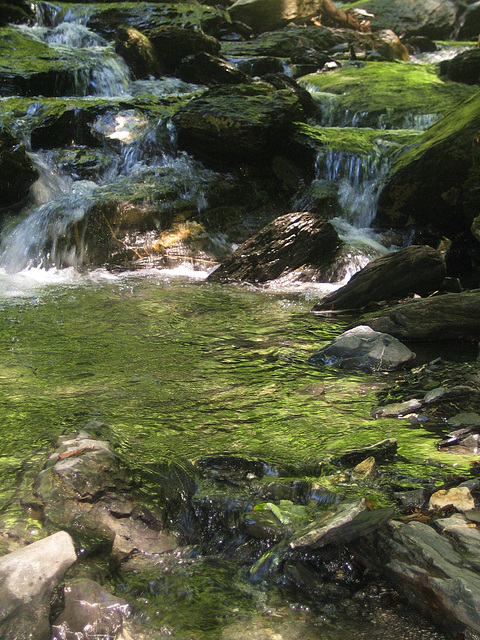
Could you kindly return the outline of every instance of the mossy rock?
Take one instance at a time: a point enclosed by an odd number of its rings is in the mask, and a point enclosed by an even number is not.
[[[124,2],[110,3],[101,2],[86,4],[75,4],[65,3],[59,4],[60,12],[58,18],[61,22],[66,13],[78,16],[92,30],[108,39],[114,39],[118,28],[122,25],[135,28],[149,36],[150,30],[163,26],[175,26],[215,34],[221,24],[229,20],[227,14],[219,8],[190,3],[182,3],[164,2],[152,4],[145,2]]]
[[[153,45],[147,36],[143,34],[135,28],[126,26],[120,26],[117,31],[115,42],[115,51],[123,57],[135,79],[144,79],[150,76],[158,77],[162,75],[163,71],[160,61],[157,56]]]
[[[206,53],[212,55],[217,55],[220,50],[220,44],[218,40],[199,31],[173,26],[165,26],[149,31],[149,37],[155,51],[156,55],[163,65],[167,72],[173,72],[183,58],[201,53]]]
[[[363,33],[345,29],[335,29],[319,26],[301,26],[291,25],[282,29],[261,34],[253,40],[239,41],[222,41],[222,54],[226,57],[254,57],[269,56],[290,59],[297,57],[299,53],[315,51],[327,53],[338,45],[346,45],[347,51],[349,43],[366,51],[379,51],[388,59],[402,58],[403,46],[400,54],[395,53],[395,45],[390,42],[390,38],[382,38],[379,34]]]
[[[33,16],[32,5],[26,2],[21,2],[17,4],[12,2],[0,5],[0,26],[6,26],[10,24],[25,24],[33,21]]]
[[[478,212],[480,204],[480,181],[479,177],[480,153],[478,140],[480,135],[480,92],[476,94],[443,117],[419,137],[417,144],[407,150],[400,156],[381,193],[375,223],[382,226],[429,225],[438,229],[449,237],[458,232],[468,230]]]
[[[38,175],[29,156],[26,153],[24,145],[8,131],[0,128],[0,207],[10,206],[17,203],[27,196],[30,187],[36,179]]]
[[[308,88],[325,109],[331,109],[330,124],[340,126],[354,125],[382,128],[409,128],[415,119],[430,116],[434,119],[439,117],[475,93],[476,88],[440,79],[433,65],[423,65],[394,62],[368,62],[361,66],[347,65],[335,70],[324,73],[311,74],[297,80],[300,85]]]
[[[91,84],[91,74],[93,70],[100,69],[110,55],[113,59],[114,53],[105,52],[105,57],[101,58],[86,49],[78,49],[74,52],[65,48],[57,49],[29,36],[27,32],[17,27],[0,27],[0,97],[13,96],[67,96],[92,94],[94,90]]]
[[[372,14],[371,25],[373,30],[391,29],[401,36],[422,35],[430,38],[441,39],[448,39],[454,34],[457,17],[457,10],[456,3],[451,0],[387,0],[361,0],[344,6],[343,9],[360,9]]]
[[[220,162],[255,162],[272,155],[289,134],[292,121],[303,118],[303,109],[295,93],[289,90],[275,90],[270,84],[257,83],[213,88],[198,98],[191,101],[174,116],[173,120],[178,132],[178,140],[180,147],[203,159]]]
[[[276,30],[285,26],[291,22],[303,24],[318,14],[319,10],[319,4],[318,0],[290,0],[286,2],[283,0],[237,0],[229,9],[229,13],[233,20],[246,24],[253,29],[254,33],[259,33]]]

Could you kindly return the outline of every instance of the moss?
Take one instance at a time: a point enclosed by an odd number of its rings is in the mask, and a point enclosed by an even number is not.
[[[366,128],[349,128],[313,126],[302,122],[294,123],[295,131],[294,136],[297,141],[303,141],[311,146],[319,148],[327,147],[328,149],[349,152],[358,155],[367,155],[389,149],[393,151],[403,149],[405,145],[410,145],[415,143],[420,135],[418,131],[412,130],[382,130]]]
[[[433,114],[439,116],[445,113],[461,102],[474,94],[478,89],[461,84],[442,80],[438,76],[434,65],[423,65],[394,62],[369,62],[360,67],[347,65],[331,72],[311,74],[297,80],[299,84],[309,89],[315,95],[334,94],[336,107],[342,112],[347,111],[351,113],[383,114],[387,117],[386,126],[392,128],[403,128],[406,115],[411,113],[420,115]],[[367,120],[363,123],[368,126],[372,123]]]

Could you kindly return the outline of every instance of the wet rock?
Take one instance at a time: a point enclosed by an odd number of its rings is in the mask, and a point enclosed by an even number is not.
[[[368,371],[390,371],[410,364],[416,355],[398,340],[387,334],[374,331],[369,327],[361,325],[342,334],[331,343],[309,358],[308,363],[315,366],[329,365],[352,370],[356,369]]]
[[[320,7],[319,3],[306,0],[295,0],[289,3],[276,2],[271,0],[238,0],[229,8],[229,12],[232,19],[247,24],[256,33],[271,31],[282,28],[291,22],[307,22],[309,19],[318,14]]]
[[[280,500],[278,505],[270,502],[257,504],[254,508],[245,515],[245,519],[243,523],[243,529],[246,534],[263,540],[268,540],[277,541],[292,533],[297,528],[309,520],[306,507],[301,505],[295,504],[289,500]]]
[[[77,542],[88,553],[111,550],[119,560],[135,551],[144,554],[156,554],[171,550],[178,546],[177,538],[163,530],[163,510],[167,509],[168,496],[162,494],[160,481],[155,493],[162,500],[155,514],[146,507],[134,507],[133,484],[119,460],[107,442],[91,438],[85,431],[76,436],[65,436],[59,439],[60,445],[36,480],[34,490],[45,519],[50,525],[68,530]],[[181,485],[176,483],[177,494]]]
[[[471,49],[461,53],[449,60],[442,61],[440,64],[440,74],[454,81],[469,84],[480,84],[480,49]]]
[[[27,2],[12,2],[10,3],[3,3],[0,6],[0,26],[6,26],[12,24],[25,24],[31,22],[34,16],[31,5]]]
[[[128,618],[131,612],[130,607],[124,599],[116,597],[105,590],[97,583],[88,579],[82,579],[67,584],[64,588],[64,598],[65,608],[55,621],[52,630],[52,640],[74,640],[85,637],[106,638],[115,640],[122,631],[124,620]]]
[[[460,20],[460,28],[458,34],[458,38],[471,39],[477,39],[480,29],[480,2],[476,1],[466,3],[468,5]]]
[[[457,429],[451,432],[442,440],[438,443],[437,447],[440,449],[445,449],[450,452],[459,453],[478,453],[480,434],[480,425],[474,425],[473,425]]]
[[[415,508],[420,510],[424,508],[429,496],[429,492],[423,489],[417,489],[415,490],[394,492],[394,498],[401,503],[402,507],[408,509]]]
[[[217,39],[200,31],[170,26],[165,26],[148,32],[149,38],[155,50],[156,56],[160,61],[167,73],[174,72],[181,61],[188,56],[205,53],[216,57],[220,51],[220,44]]]
[[[439,80],[436,70],[428,66],[411,64],[401,65],[395,62],[367,62],[360,68],[349,65],[343,65],[326,73],[320,72],[307,75],[296,79],[300,85],[308,88],[324,112],[328,109],[330,125],[394,129],[411,128],[415,121],[430,123],[444,114],[457,107],[460,103],[473,95],[475,88],[460,84],[454,85]],[[369,90],[365,91],[367,85]]]
[[[237,63],[237,67],[243,72],[252,77],[263,77],[268,74],[277,73],[284,73],[284,64],[283,59],[272,56],[260,56],[255,58],[240,60]]]
[[[403,153],[394,166],[380,194],[377,214],[374,225],[401,227],[407,225],[431,226],[450,237],[460,233],[470,234],[470,228],[478,213],[479,201],[478,178],[476,167],[478,152],[476,138],[480,120],[480,106],[474,97],[463,102],[420,135],[417,144]],[[449,275],[462,277],[462,274],[450,271]]]
[[[451,505],[458,511],[464,512],[475,508],[475,503],[472,495],[468,487],[458,487],[446,490],[440,490],[434,493],[430,498],[429,505],[429,510],[442,509]]]
[[[474,291],[457,294],[449,294],[421,300],[413,300],[397,306],[363,318],[362,322],[377,331],[383,331],[403,340],[423,340],[427,341],[456,340],[478,341],[480,337],[480,293]]]
[[[117,31],[115,42],[115,51],[122,56],[129,68],[134,79],[145,79],[151,76],[160,77],[163,72],[162,66],[152,43],[147,36],[132,27],[120,26]]]
[[[175,114],[173,121],[177,129],[179,146],[190,153],[203,159],[219,162],[244,162],[253,163],[270,157],[289,133],[292,122],[297,119],[302,119],[303,110],[298,99],[291,91],[285,90],[276,91],[268,84],[260,83],[213,87],[201,96],[192,100]]]
[[[209,276],[209,280],[218,281],[238,280],[252,282],[264,282],[278,278],[282,275],[304,267],[315,269],[320,280],[330,271],[342,245],[333,226],[323,217],[304,212],[283,215],[276,219],[243,244]]]
[[[374,457],[370,456],[354,467],[351,471],[351,476],[353,480],[358,481],[363,481],[375,477],[378,473],[376,466],[376,462]]]
[[[414,245],[376,259],[354,275],[346,285],[324,297],[321,301],[314,306],[313,311],[359,309],[373,301],[392,300],[414,294],[425,295],[438,289],[441,285],[446,273],[445,261],[441,255],[431,247]]]
[[[66,532],[62,531],[0,558],[0,635],[5,640],[50,640],[50,624],[49,619],[52,594],[67,570],[76,560],[76,555],[71,538]]]
[[[311,524],[305,529],[296,533],[289,543],[291,549],[305,548],[316,549],[331,544],[343,544],[368,534],[384,526],[393,514],[393,509],[383,508],[369,511],[366,506],[365,500],[361,499],[355,502],[343,504],[336,508],[334,512],[326,515],[317,522]]]
[[[218,84],[231,84],[244,83],[249,81],[249,77],[235,66],[224,59],[205,52],[201,52],[194,55],[185,57],[179,64],[177,70],[177,76],[184,81],[204,85],[210,86]]]
[[[348,451],[339,457],[332,460],[332,464],[347,467],[353,467],[369,457],[374,457],[377,462],[390,461],[394,459],[397,453],[398,443],[396,439],[390,438],[365,447],[361,449]]]
[[[226,482],[232,484],[236,484],[261,478],[265,473],[267,468],[265,464],[260,461],[246,459],[241,457],[233,456],[215,456],[200,459],[196,462],[196,466],[200,471],[204,477],[210,478],[220,482]]]
[[[28,35],[28,31],[13,27],[2,27],[0,31],[0,56],[3,60],[0,72],[0,96],[85,96],[94,92],[91,82],[91,73],[105,63],[108,58],[113,59],[114,54],[105,53],[105,58],[94,57],[86,50],[78,49],[74,53],[65,48],[55,48]]]
[[[444,534],[449,538],[453,540],[464,556],[470,566],[478,571],[480,568],[480,529],[472,524],[471,515],[472,511],[464,514],[456,513],[447,518],[436,519],[432,521],[432,525],[439,533]]]
[[[385,532],[381,531],[377,534],[356,543],[355,555],[369,566],[374,566],[388,576],[399,591],[415,607],[440,624],[460,631],[465,628],[480,633],[480,581],[477,570],[473,570],[468,553],[464,554],[446,535],[440,535],[429,525],[419,522],[413,522],[402,524],[392,521]]]
[[[26,153],[24,145],[9,132],[5,129],[0,129],[0,208],[18,203],[26,197],[30,187],[38,177],[37,173],[30,158]]]
[[[403,34],[407,36],[420,35],[435,39],[448,39],[453,36],[456,22],[457,10],[455,3],[451,0],[420,0],[414,3],[403,0],[391,0],[387,5],[381,0],[362,0],[364,1],[355,3],[355,7],[360,8],[372,14],[371,21],[371,26],[374,30],[386,28],[393,29],[396,33]]]
[[[372,409],[371,415],[376,418],[402,418],[420,409],[424,405],[419,399],[412,399],[404,402],[390,404]]]

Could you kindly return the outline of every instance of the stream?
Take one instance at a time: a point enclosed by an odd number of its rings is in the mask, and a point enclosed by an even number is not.
[[[80,431],[89,420],[108,424],[111,443],[126,465],[141,476],[153,463],[195,461],[208,456],[227,455],[262,461],[272,472],[306,479],[321,460],[389,438],[397,438],[400,458],[394,473],[416,486],[442,474],[441,463],[460,471],[467,463],[436,448],[441,432],[419,425],[399,424],[399,420],[371,419],[370,410],[379,402],[376,395],[395,375],[355,373],[307,365],[308,357],[348,327],[349,318],[318,318],[309,312],[321,294],[335,286],[300,282],[291,277],[265,286],[214,284],[206,280],[213,263],[176,260],[170,269],[144,259],[141,269],[125,270],[84,266],[82,242],[67,246],[64,240],[89,208],[116,191],[134,189],[153,175],[171,175],[183,189],[182,198],[200,211],[204,205],[202,185],[209,171],[175,148],[175,135],[168,120],[142,120],[128,107],[121,118],[107,114],[98,119],[97,126],[112,144],[98,152],[96,178],[85,179],[68,171],[69,164],[53,150],[30,152],[40,174],[27,207],[5,222],[0,238],[0,425],[0,511],[4,519],[16,517],[19,473],[40,469],[57,436]],[[129,578],[107,573],[100,561],[98,571],[118,594],[126,596],[134,608],[135,640],[242,640],[344,640],[439,640],[445,637],[406,605],[397,603],[386,585],[370,586],[363,600],[321,603],[284,584],[269,585],[250,581],[243,565],[220,550],[206,554],[193,551],[177,556],[176,567],[156,567],[149,582],[133,573]],[[85,26],[88,5],[72,5],[68,12],[42,2],[38,25],[26,29],[34,39],[74,53],[78,48],[89,62],[90,73],[79,72],[76,95],[88,102],[90,96],[127,101],[136,95],[167,96],[197,89],[185,83],[164,80],[132,81],[127,67],[104,39]],[[380,181],[390,166],[383,156],[364,162],[352,153],[332,153],[318,158],[316,179],[339,182],[341,203],[351,213],[334,222],[341,236],[350,243],[350,274],[387,250],[368,227],[373,217]],[[32,98],[28,110],[14,121],[16,130],[28,145],[40,106]],[[432,352],[422,353],[420,364],[441,355],[448,361],[469,360],[471,353]],[[0,97],[0,115],[11,118],[14,97]],[[372,487],[369,495],[381,505],[390,503],[384,492]],[[351,495],[364,495],[363,487],[351,486]],[[232,244],[220,234],[211,242]],[[146,239],[131,238],[132,248]]]

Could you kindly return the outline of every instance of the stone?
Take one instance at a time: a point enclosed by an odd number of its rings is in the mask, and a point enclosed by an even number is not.
[[[374,226],[399,228],[407,226],[434,227],[449,238],[461,233],[471,236],[470,228],[478,214],[479,200],[477,157],[480,152],[477,141],[477,134],[480,124],[480,105],[478,99],[474,96],[459,104],[420,135],[416,145],[402,153],[394,165],[380,193]],[[462,277],[459,273],[452,272],[448,275]]]
[[[390,404],[372,409],[371,415],[376,418],[399,418],[408,417],[408,415],[417,411],[424,405],[419,399],[412,399],[404,402]]]
[[[371,371],[391,371],[411,364],[415,357],[414,353],[398,340],[387,334],[374,331],[369,327],[360,325],[340,335],[332,342],[309,358],[308,363],[315,366],[335,366],[343,369]]]
[[[358,560],[364,562],[367,566],[375,568],[390,579],[399,592],[417,609],[451,631],[461,631],[466,628],[472,632],[480,633],[480,581],[478,570],[470,565],[469,554],[465,555],[452,542],[447,535],[440,535],[430,525],[417,521],[402,523],[391,521],[386,529],[355,543],[351,548]]]
[[[303,117],[303,110],[297,96],[290,90],[276,90],[269,84],[262,82],[248,84],[226,85],[212,87],[201,96],[193,99],[174,115],[173,121],[177,129],[179,146],[190,153],[211,163],[232,163],[245,162],[250,163],[271,157],[284,142],[292,122]]]
[[[376,259],[355,274],[346,285],[328,294],[312,308],[314,312],[354,309],[361,309],[371,302],[398,299],[412,294],[425,295],[438,289],[441,285],[446,274],[446,268],[444,259],[436,250],[427,246],[414,245]]]
[[[67,640],[79,638],[117,638],[122,631],[124,620],[130,616],[131,610],[126,600],[114,596],[101,587],[98,583],[88,579],[82,579],[67,583],[64,589],[64,600],[65,606],[63,611],[54,622],[51,640]]]
[[[480,2],[476,1],[466,3],[468,5],[461,18],[460,23],[460,27],[457,38],[461,39],[477,39],[480,29]]]
[[[351,472],[351,476],[353,480],[360,481],[366,480],[376,476],[377,475],[376,462],[374,457],[370,456],[354,467]]]
[[[215,56],[219,55],[220,49],[220,44],[217,39],[198,30],[188,29],[172,26],[164,26],[148,32],[149,39],[154,48],[156,56],[163,66],[167,73],[171,73],[175,71],[182,60],[188,56],[204,53]]]
[[[440,63],[440,74],[454,81],[469,84],[480,84],[480,49],[472,49],[462,52],[450,60],[445,60]]]
[[[185,57],[179,64],[177,70],[177,76],[184,81],[202,85],[212,86],[218,84],[233,84],[249,82],[249,77],[235,66],[224,59],[205,52],[201,52],[196,54]]]
[[[475,508],[475,502],[471,493],[468,487],[457,487],[452,489],[436,491],[430,498],[429,505],[429,509],[434,510],[441,509],[451,505],[459,511],[463,512]]]
[[[53,592],[60,582],[66,572],[76,561],[76,555],[72,540],[66,532],[61,531],[0,558],[0,635],[3,640],[50,640],[50,605]]]
[[[13,136],[7,129],[0,129],[0,209],[9,206],[14,205],[25,199],[29,192],[30,187],[39,176],[34,166],[32,161],[26,152],[24,144]]]
[[[317,549],[330,544],[343,544],[364,536],[384,526],[394,513],[392,508],[382,508],[371,511],[367,510],[364,498],[354,502],[341,504],[334,511],[327,514],[317,522],[312,523],[302,531],[298,531],[289,542],[289,548],[294,549],[302,548]]]
[[[277,218],[244,243],[211,274],[208,279],[219,282],[230,281],[264,282],[278,278],[284,274],[304,268],[314,269],[319,280],[323,280],[334,263],[342,244],[332,224],[323,217],[306,212],[299,212],[284,215]]]
[[[462,412],[453,416],[447,420],[447,424],[452,427],[458,428],[465,427],[476,427],[480,429],[480,414],[473,412]],[[477,393],[476,390],[468,388],[471,393]]]
[[[480,337],[480,291],[475,291],[447,294],[426,299],[416,299],[379,312],[370,314],[361,318],[361,322],[369,326],[376,331],[383,331],[402,340],[415,341],[432,341],[455,340],[478,341]]]
[[[152,43],[147,36],[133,27],[121,26],[117,30],[115,42],[115,51],[122,56],[129,68],[134,79],[147,79],[151,76],[160,77],[163,72],[162,66]]]
[[[348,451],[339,457],[332,460],[332,464],[347,467],[351,467],[357,465],[367,458],[373,456],[377,462],[383,462],[393,460],[397,454],[398,444],[397,440],[393,438],[389,438],[378,442],[360,449]]]
[[[307,22],[309,19],[318,14],[322,3],[317,0],[290,0],[286,2],[279,0],[237,0],[229,7],[229,12],[232,19],[246,24],[251,27],[254,32],[258,33],[277,30],[285,26],[291,22]]]
[[[424,508],[425,504],[428,499],[428,492],[423,489],[417,489],[415,490],[394,492],[393,494],[396,500],[400,502],[403,508],[415,508],[420,510]]]

